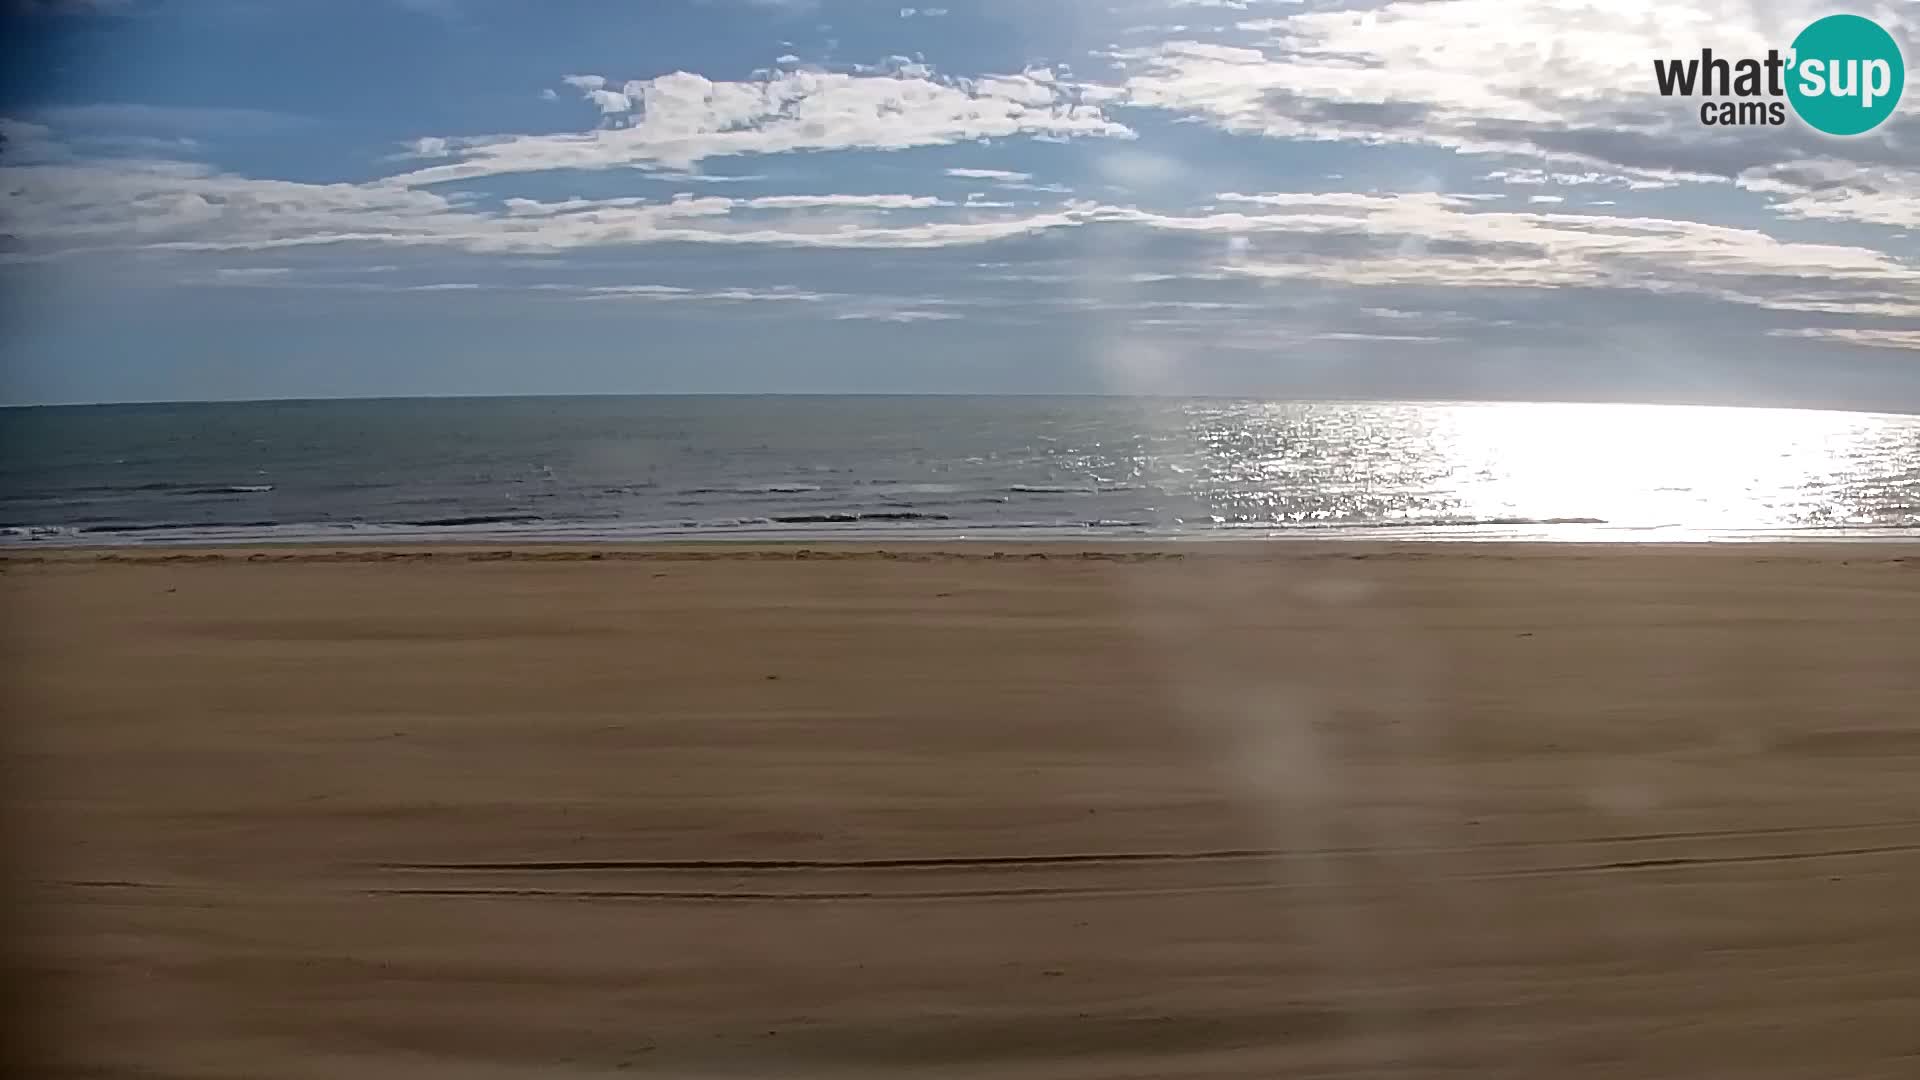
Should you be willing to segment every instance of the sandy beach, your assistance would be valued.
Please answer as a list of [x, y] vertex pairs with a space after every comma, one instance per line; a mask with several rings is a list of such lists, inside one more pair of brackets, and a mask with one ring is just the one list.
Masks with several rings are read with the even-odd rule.
[[34, 1044], [40, 1074], [109, 1077], [1024, 1077], [1912, 1077], [1920, 1066], [1920, 548], [1882, 544], [1629, 547], [1276, 543], [1106, 547], [873, 543], [766, 547], [269, 549], [11, 552], [3, 559], [8, 683]]

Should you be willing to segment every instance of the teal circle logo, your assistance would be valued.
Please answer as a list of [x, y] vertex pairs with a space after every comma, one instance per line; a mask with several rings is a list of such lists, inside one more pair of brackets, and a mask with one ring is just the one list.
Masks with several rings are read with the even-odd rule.
[[1821, 18], [1804, 29], [1792, 43], [1793, 56], [1787, 90], [1794, 109], [1803, 120], [1818, 131], [1835, 136], [1859, 135], [1876, 127], [1890, 115], [1898, 103], [1904, 87], [1904, 59], [1894, 38], [1874, 21], [1850, 13]]

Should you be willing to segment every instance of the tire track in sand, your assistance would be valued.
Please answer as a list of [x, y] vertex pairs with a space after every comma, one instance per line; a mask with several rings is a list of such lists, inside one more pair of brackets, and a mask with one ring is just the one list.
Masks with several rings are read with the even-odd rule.
[[1567, 839], [1522, 839], [1491, 841], [1464, 846], [1336, 847], [1306, 849], [1250, 848], [1147, 852], [1075, 852], [1056, 854], [940, 857], [891, 857], [856, 859], [564, 860], [381, 863], [378, 870], [414, 873], [542, 873], [609, 872], [684, 873], [775, 873], [799, 871], [855, 871], [977, 869], [1248, 861], [1329, 856], [1465, 855], [1483, 851], [1587, 847], [1701, 840], [1720, 840], [1896, 830], [1920, 826], [1919, 820], [1868, 823], [1650, 832]]
[[[979, 899], [1134, 897], [1329, 887], [1317, 882], [1264, 880], [1183, 886], [1023, 886], [977, 889], [916, 890], [821, 890], [787, 891], [563, 889], [488, 887], [388, 887], [362, 890], [365, 894], [395, 896], [552, 899], [569, 900], [628, 900], [670, 902], [738, 902], [923, 901]], [[1920, 843], [1783, 853], [1632, 860], [1405, 879], [1408, 883], [1486, 880], [1663, 870], [1761, 863], [1775, 863], [1920, 852]]]
[[[772, 903], [1042, 899], [1164, 896], [1324, 887], [1330, 884], [1312, 879], [1291, 880], [1268, 877], [1193, 883], [1010, 884], [986, 887], [916, 888], [875, 887], [857, 888], [645, 888], [458, 885], [388, 886], [362, 890], [373, 895], [701, 903]], [[424, 867], [437, 872], [536, 872], [604, 870], [754, 876], [798, 869], [857, 872], [934, 869], [1010, 872], [1019, 880], [1050, 869], [1247, 860], [1281, 854], [1388, 854], [1388, 848], [1299, 852], [1233, 849], [1199, 852], [1076, 854], [1072, 855], [852, 860], [760, 860], [443, 864]], [[1637, 857], [1407, 877], [1407, 884], [1692, 870], [1920, 853], [1920, 841], [1779, 851]], [[1571, 842], [1533, 841], [1490, 844], [1485, 847], [1572, 847], [1657, 841], [1785, 836], [1901, 828], [1914, 823], [1897, 822], [1854, 826], [1791, 826], [1768, 829], [1712, 830], [1595, 838]]]

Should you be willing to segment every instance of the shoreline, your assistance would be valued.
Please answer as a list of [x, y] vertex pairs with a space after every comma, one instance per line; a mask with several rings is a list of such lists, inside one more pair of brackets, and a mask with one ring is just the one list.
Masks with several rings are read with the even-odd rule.
[[1920, 531], [1904, 527], [1807, 530], [1698, 530], [1582, 527], [1553, 534], [1454, 526], [1369, 529], [1276, 530], [1253, 536], [1254, 530], [1171, 533], [1126, 533], [1095, 530], [1008, 530], [943, 535], [935, 531], [806, 533], [610, 535], [588, 537], [537, 533], [404, 534], [389, 536], [243, 536], [135, 541], [109, 536], [92, 542], [65, 535], [53, 540], [0, 540], [0, 561], [30, 561], [35, 554], [190, 552], [237, 550], [491, 548], [605, 551], [692, 548], [735, 548], [993, 546], [1049, 550], [1078, 546], [1209, 551], [1214, 548], [1404, 546], [1468, 549], [1495, 546], [1679, 549], [1711, 547], [1806, 546], [1858, 547], [1920, 545]]
[[1489, 539], [1470, 542], [1425, 539], [1237, 538], [1193, 542], [1100, 537], [1083, 540], [1025, 538], [1011, 541], [977, 538], [798, 539], [786, 540], [713, 539], [605, 542], [441, 540], [340, 543], [307, 542], [70, 546], [37, 548], [0, 546], [0, 566], [106, 563], [363, 563], [393, 561], [499, 562], [504, 561], [550, 562], [947, 560], [978, 561], [1019, 558], [1137, 561], [1291, 560], [1396, 558], [1473, 560], [1483, 558], [1589, 559], [1611, 557], [1655, 559], [1680, 556], [1740, 558], [1787, 554], [1810, 560], [1874, 551], [1894, 564], [1920, 558], [1920, 535], [1859, 540], [1834, 538], [1615, 542], [1576, 540]]

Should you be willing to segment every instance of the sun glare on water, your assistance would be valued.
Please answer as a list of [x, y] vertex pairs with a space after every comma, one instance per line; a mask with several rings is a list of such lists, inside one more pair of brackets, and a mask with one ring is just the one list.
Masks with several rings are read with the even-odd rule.
[[1908, 417], [1800, 410], [1660, 405], [1483, 403], [1450, 405], [1265, 405], [1210, 414], [1196, 424], [1193, 437], [1207, 461], [1206, 477], [1196, 492], [1219, 508], [1223, 522], [1251, 527], [1373, 522], [1384, 528], [1446, 527], [1449, 535], [1468, 536], [1457, 527], [1479, 525], [1483, 534], [1630, 539], [1680, 539], [1911, 527], [1920, 509], [1901, 495], [1915, 480], [1902, 470], [1920, 448], [1920, 420]]
[[1834, 412], [1682, 406], [1558, 405], [1467, 405], [1443, 414], [1444, 437], [1465, 510], [1483, 516], [1519, 515], [1547, 519], [1587, 518], [1635, 528], [1758, 530], [1788, 526], [1871, 524], [1847, 480], [1889, 447], [1879, 445], [1887, 430], [1882, 418]]

